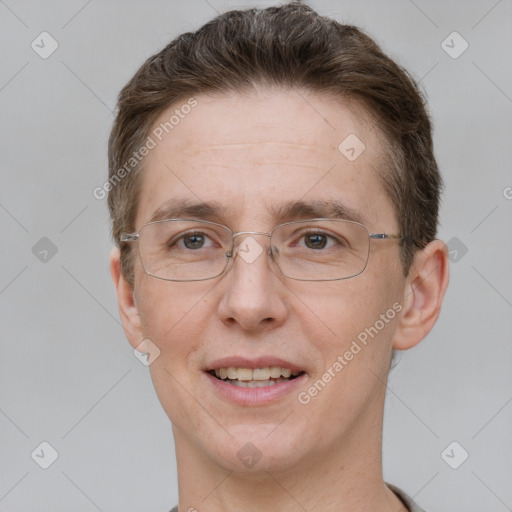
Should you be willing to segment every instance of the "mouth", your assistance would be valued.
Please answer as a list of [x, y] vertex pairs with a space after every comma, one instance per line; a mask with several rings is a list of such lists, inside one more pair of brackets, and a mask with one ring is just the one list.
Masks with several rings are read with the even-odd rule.
[[278, 366], [270, 366], [255, 368], [237, 367], [230, 366], [226, 367], [221, 367], [209, 370], [208, 373], [217, 379], [225, 382], [233, 386], [248, 388], [266, 387], [275, 385], [280, 383], [292, 381], [305, 373], [304, 371], [297, 370], [286, 367]]
[[290, 399], [308, 379], [307, 369], [284, 359], [271, 355], [261, 355], [257, 357], [229, 356], [210, 362], [203, 370], [208, 379], [212, 393], [217, 397], [242, 407], [262, 407], [270, 405], [284, 399]]

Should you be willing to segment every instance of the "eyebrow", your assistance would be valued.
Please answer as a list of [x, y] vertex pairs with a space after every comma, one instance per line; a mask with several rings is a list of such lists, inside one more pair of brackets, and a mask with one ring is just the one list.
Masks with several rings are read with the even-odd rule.
[[[269, 206], [272, 215], [278, 224], [294, 220], [302, 220], [316, 218], [331, 218], [348, 220], [363, 223], [364, 217], [360, 211], [352, 208], [337, 200], [317, 200], [305, 201], [299, 200]], [[176, 218], [189, 218], [203, 220], [208, 220], [221, 223], [225, 221], [226, 207], [216, 201], [204, 202], [180, 198], [171, 198], [158, 207], [151, 216], [149, 222], [159, 221]]]
[[220, 213], [222, 210], [220, 203], [215, 201], [209, 202], [197, 202], [182, 198], [171, 198], [158, 207], [151, 216], [148, 222], [152, 222], [176, 218], [195, 218], [203, 220], [220, 220], [221, 216]]
[[271, 207], [275, 218], [282, 222], [312, 218], [329, 218], [349, 220], [361, 223], [363, 223], [364, 217], [361, 211], [349, 207], [339, 200], [314, 200], [310, 201], [294, 201]]

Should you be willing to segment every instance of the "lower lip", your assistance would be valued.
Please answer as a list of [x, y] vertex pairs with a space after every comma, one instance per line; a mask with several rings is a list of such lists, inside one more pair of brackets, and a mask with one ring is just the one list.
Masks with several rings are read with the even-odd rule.
[[305, 372], [294, 379], [263, 387], [256, 387], [252, 388], [246, 387], [241, 387], [227, 383], [226, 381], [218, 379], [206, 371], [205, 374], [217, 392], [224, 398], [243, 406], [259, 406], [268, 404], [277, 400], [282, 397], [291, 393], [296, 390], [307, 377]]

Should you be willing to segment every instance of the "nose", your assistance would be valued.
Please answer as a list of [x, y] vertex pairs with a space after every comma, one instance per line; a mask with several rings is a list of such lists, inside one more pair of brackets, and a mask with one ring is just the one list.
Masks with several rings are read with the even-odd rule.
[[230, 325], [238, 324], [241, 329], [245, 331], [272, 330], [282, 325], [286, 320], [288, 312], [286, 305], [287, 288], [283, 283], [283, 279], [279, 271], [271, 259], [269, 252], [269, 245], [267, 233], [253, 232], [244, 232], [236, 234], [241, 236], [236, 241], [231, 267], [223, 278], [224, 291], [218, 307], [218, 314], [224, 323]]

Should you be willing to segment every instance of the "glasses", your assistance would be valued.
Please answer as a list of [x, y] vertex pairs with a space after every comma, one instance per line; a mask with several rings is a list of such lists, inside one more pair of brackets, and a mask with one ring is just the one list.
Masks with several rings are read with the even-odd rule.
[[145, 272], [155, 278], [171, 281], [199, 281], [213, 279], [223, 274], [238, 253], [248, 264], [255, 261], [264, 250], [254, 237], [248, 237], [236, 245], [235, 239], [243, 235], [261, 235], [269, 238], [268, 254], [284, 276], [292, 279], [306, 281], [330, 281], [347, 279], [361, 274], [367, 266], [370, 249], [370, 240], [403, 239], [400, 235], [380, 233], [370, 234], [365, 226], [357, 222], [338, 219], [319, 218], [280, 224], [269, 233], [248, 231], [234, 233], [226, 226], [213, 222], [188, 219], [171, 219], [146, 223], [138, 232], [121, 234], [120, 242], [137, 242], [141, 262]]

